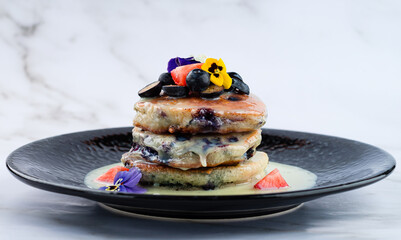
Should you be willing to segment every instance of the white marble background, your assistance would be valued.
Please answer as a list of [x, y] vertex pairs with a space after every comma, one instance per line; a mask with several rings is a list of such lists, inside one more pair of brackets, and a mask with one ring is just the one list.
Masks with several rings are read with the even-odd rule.
[[[252, 91], [263, 99], [269, 109], [268, 127], [320, 133], [355, 139], [381, 147], [401, 159], [401, 2], [372, 0], [294, 1], [101, 1], [40, 1], [0, 0], [0, 153], [3, 161], [12, 150], [31, 141], [68, 132], [130, 125], [133, 114], [132, 105], [138, 98], [137, 91], [147, 83], [156, 79], [165, 68], [169, 58], [201, 53], [224, 60], [229, 71], [239, 72], [250, 86]], [[23, 184], [10, 175], [3, 163], [0, 169], [0, 239], [41, 239], [172, 238], [197, 238], [264, 239], [270, 237], [309, 239], [397, 239], [401, 232], [401, 172], [397, 168], [391, 176], [376, 184], [357, 190], [324, 198], [308, 203], [295, 213], [278, 218], [244, 223], [211, 225], [207, 224], [159, 222], [119, 217], [102, 210], [92, 201], [38, 190]]]

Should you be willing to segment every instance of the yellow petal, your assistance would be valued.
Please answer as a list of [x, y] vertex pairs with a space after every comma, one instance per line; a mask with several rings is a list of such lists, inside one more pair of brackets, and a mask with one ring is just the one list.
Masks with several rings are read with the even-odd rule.
[[218, 86], [222, 86], [223, 84], [224, 79], [223, 78], [221, 74], [220, 73], [219, 77], [214, 76], [216, 75], [211, 74], [210, 79], [211, 82]]
[[216, 64], [219, 66], [223, 67], [224, 68], [220, 71], [226, 71], [226, 67], [222, 59], [220, 58], [217, 62]]
[[221, 85], [223, 85], [225, 89], [229, 89], [231, 87], [232, 83], [232, 79], [228, 74], [227, 72], [221, 72], [221, 74], [224, 79], [223, 84]]
[[210, 73], [212, 72], [209, 72], [209, 69], [213, 63], [216, 63], [216, 65], [218, 61], [216, 60], [218, 59], [211, 58], [207, 58], [204, 64], [202, 65], [201, 69]]

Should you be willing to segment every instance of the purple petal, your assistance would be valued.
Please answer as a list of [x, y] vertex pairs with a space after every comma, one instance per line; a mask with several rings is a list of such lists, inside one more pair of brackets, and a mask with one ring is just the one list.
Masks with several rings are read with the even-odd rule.
[[115, 175], [115, 179], [114, 177], [113, 183], [116, 184], [116, 183], [118, 180], [118, 179], [122, 178], [122, 182], [126, 181], [129, 176], [129, 171], [120, 171]]
[[182, 66], [196, 63], [200, 63], [201, 62], [197, 61], [192, 57], [188, 57], [190, 58], [178, 58], [178, 61], [181, 67]]
[[135, 167], [136, 168], [131, 168], [130, 171], [131, 174], [130, 175], [123, 184], [128, 187], [137, 185], [139, 182], [142, 176], [142, 175], [139, 169]]
[[193, 57], [185, 58], [176, 57], [169, 60], [167, 68], [167, 71], [170, 72], [176, 68], [177, 67], [192, 64], [196, 63], [200, 63], [200, 62], [195, 60]]
[[106, 190], [107, 188], [107, 186], [103, 186], [105, 187], [100, 187], [99, 190]]
[[119, 187], [119, 192], [129, 192], [125, 186], [121, 185]]
[[126, 192], [136, 193], [140, 194], [141, 193], [145, 193], [147, 190], [138, 186], [134, 186], [132, 187], [126, 187]]
[[176, 63], [176, 58], [173, 58], [169, 60], [167, 68], [167, 71], [170, 72], [175, 69], [178, 65], [178, 63]]

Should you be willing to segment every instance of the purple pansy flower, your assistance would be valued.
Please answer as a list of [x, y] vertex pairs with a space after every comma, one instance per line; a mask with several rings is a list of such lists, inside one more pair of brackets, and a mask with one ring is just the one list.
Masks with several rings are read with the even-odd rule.
[[106, 186], [99, 188], [100, 190], [113, 191], [125, 192], [136, 193], [142, 193], [146, 192], [146, 189], [140, 188], [142, 187], [137, 186], [142, 176], [142, 175], [139, 169], [135, 167], [134, 167], [127, 171], [121, 171], [116, 174], [114, 180], [114, 185]]
[[201, 63], [193, 58], [195, 57], [183, 58], [177, 57], [169, 60], [167, 69], [169, 73], [177, 67], [192, 64], [197, 63]]

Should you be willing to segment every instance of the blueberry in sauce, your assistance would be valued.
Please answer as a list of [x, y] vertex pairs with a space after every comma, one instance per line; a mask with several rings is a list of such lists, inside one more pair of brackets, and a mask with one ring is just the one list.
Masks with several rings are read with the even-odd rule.
[[142, 147], [141, 152], [141, 156], [146, 159], [149, 160], [153, 161], [157, 160], [158, 156], [158, 152], [152, 148], [148, 147]]
[[203, 138], [202, 141], [207, 144], [202, 147], [203, 151], [205, 151], [210, 148], [216, 146], [218, 146], [222, 144], [221, 140], [218, 136], [217, 138], [207, 139], [208, 138]]
[[251, 148], [245, 153], [248, 160], [250, 158], [252, 157], [253, 157], [253, 156], [255, 152], [256, 151], [252, 148]]
[[206, 190], [213, 190], [217, 187], [216, 186], [214, 183], [210, 182], [209, 182], [201, 187], [203, 188], [201, 189]]
[[140, 145], [134, 142], [132, 145], [131, 150], [132, 151], [138, 151], [140, 147]]
[[232, 143], [234, 142], [238, 142], [238, 138], [236, 137], [232, 137], [228, 138], [228, 141]]
[[133, 160], [130, 160], [130, 159], [126, 161], [124, 165], [125, 167], [130, 169], [131, 168], [135, 165], [134, 164]]
[[216, 130], [221, 127], [222, 123], [222, 120], [218, 117], [216, 117], [213, 109], [207, 108], [199, 108], [196, 113], [192, 116], [193, 118], [190, 123], [191, 124], [195, 124], [195, 125], [199, 124], [204, 130], [212, 131]]
[[177, 134], [176, 136], [176, 140], [179, 141], [186, 141], [191, 139], [191, 135], [187, 134]]
[[163, 152], [167, 153], [170, 152], [172, 145], [172, 143], [168, 144], [167, 144], [163, 142], [162, 145]]

